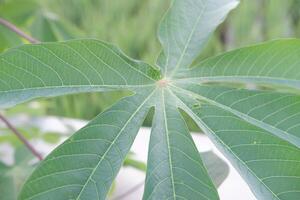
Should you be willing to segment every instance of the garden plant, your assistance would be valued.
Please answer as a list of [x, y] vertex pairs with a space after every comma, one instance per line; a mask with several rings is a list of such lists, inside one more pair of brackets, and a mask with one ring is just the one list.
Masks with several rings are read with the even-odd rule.
[[187, 113], [241, 174], [257, 198], [263, 200], [300, 200], [300, 40], [294, 39], [276, 40], [231, 51], [200, 61], [195, 61], [215, 29], [238, 4], [238, 0], [173, 0], [169, 9], [161, 22], [158, 32], [158, 38], [162, 47], [155, 66], [128, 57], [116, 46], [93, 39], [82, 39], [58, 42], [23, 45], [6, 51], [0, 55], [0, 108], [8, 108], [36, 98], [87, 92], [103, 92], [115, 90], [126, 90], [132, 93], [97, 116], [58, 147], [42, 161], [25, 183], [19, 196], [19, 200], [105, 200], [111, 186], [145, 118], [150, 110], [154, 110], [148, 155], [147, 170], [143, 200], [183, 200], [212, 200], [219, 199], [217, 190], [210, 177], [190, 134], [182, 114]]

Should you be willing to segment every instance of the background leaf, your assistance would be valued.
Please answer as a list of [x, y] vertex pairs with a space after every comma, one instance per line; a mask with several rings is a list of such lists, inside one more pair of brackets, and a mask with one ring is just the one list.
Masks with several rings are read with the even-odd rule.
[[224, 161], [219, 157], [212, 151], [206, 151], [208, 152], [204, 152], [200, 153], [201, 157], [206, 168], [210, 177], [212, 180], [215, 186], [218, 187], [224, 182], [227, 177], [229, 173], [229, 167], [226, 163], [225, 161]]
[[34, 166], [28, 162], [33, 161], [33, 157], [31, 153], [25, 148], [27, 147], [18, 147], [16, 150], [14, 159], [16, 160], [12, 166], [8, 166], [1, 162], [0, 163], [0, 200], [16, 200], [19, 192], [20, 192], [22, 186], [26, 179], [34, 169]]

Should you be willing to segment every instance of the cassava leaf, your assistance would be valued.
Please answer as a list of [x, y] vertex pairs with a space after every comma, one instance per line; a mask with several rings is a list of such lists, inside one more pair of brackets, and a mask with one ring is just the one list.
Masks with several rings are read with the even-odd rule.
[[294, 39], [284, 39], [282, 40], [277, 40], [235, 50], [228, 52], [215, 57], [209, 58], [198, 64], [191, 70], [183, 72], [176, 77], [179, 79], [184, 79], [184, 81], [209, 82], [232, 82], [249, 83], [268, 84], [278, 86], [286, 86], [300, 89], [300, 70], [299, 72], [300, 63], [299, 59], [300, 53], [300, 40]]
[[72, 93], [98, 91], [105, 91], [113, 89], [121, 89], [134, 87], [138, 88], [153, 84], [159, 77], [158, 71], [147, 64], [137, 61], [128, 58], [117, 48], [109, 44], [94, 40], [74, 40], [74, 41], [55, 43], [49, 43], [34, 45], [26, 45], [8, 50], [8, 51], [0, 55], [0, 108], [5, 108], [38, 97], [46, 97]]
[[229, 11], [236, 7], [238, 4], [238, 0], [183, 0], [172, 0], [172, 4], [161, 23], [158, 36], [163, 48], [163, 55], [159, 58], [164, 60], [159, 62], [164, 71], [165, 76], [171, 77], [178, 69], [190, 67], [189, 66], [199, 54], [208, 40], [208, 38], [215, 29], [225, 18]]
[[186, 110], [195, 120], [229, 159], [247, 182], [258, 199], [296, 200], [299, 196], [300, 184], [300, 149], [293, 145], [272, 135], [267, 131], [251, 124], [235, 115], [217, 106], [207, 103], [202, 103], [200, 108], [192, 106], [198, 101], [194, 97], [181, 93], [177, 93], [178, 98], [180, 98]]
[[150, 102], [153, 92], [153, 88], [149, 89], [130, 97], [125, 98], [115, 105], [98, 116], [87, 125], [72, 136], [63, 144], [52, 152], [33, 173], [25, 185], [19, 197], [25, 200], [30, 199], [34, 200], [41, 199], [55, 199], [59, 200], [72, 199], [105, 199], [113, 181], [119, 170], [124, 160], [147, 113], [151, 106]]
[[276, 136], [288, 141], [289, 142], [300, 148], [300, 113], [299, 109], [300, 103], [300, 95], [280, 93], [272, 91], [257, 91], [233, 88], [190, 83], [181, 84], [181, 87], [185, 92], [190, 93], [198, 98], [208, 102], [230, 112], [248, 122], [267, 131]]
[[[207, 38], [216, 27], [237, 4], [237, 0], [174, 0], [161, 25], [159, 36], [163, 49], [158, 60], [161, 72], [147, 64], [130, 59], [114, 46], [94, 40], [79, 40], [60, 43], [50, 43], [17, 47], [0, 55], [0, 107], [8, 107], [38, 97], [56, 96], [70, 93], [126, 89], [133, 92], [132, 96], [125, 98], [98, 116], [50, 154], [39, 166], [25, 184], [19, 199], [24, 200], [74, 199], [78, 200], [105, 199], [114, 179], [124, 160], [145, 117], [150, 109], [154, 107], [155, 112], [149, 148], [144, 199], [178, 200], [183, 199], [219, 199], [217, 192], [188, 131], [180, 110], [191, 116], [199, 126], [231, 161], [248, 183], [258, 199], [269, 200], [298, 200], [300, 195], [299, 105], [300, 97], [297, 93], [300, 88], [300, 41], [295, 39], [289, 40], [280, 40], [232, 51], [203, 61], [192, 68], [191, 64], [202, 49]], [[238, 88], [246, 83], [271, 86], [262, 91]], [[275, 90], [278, 85], [291, 89], [292, 93]]]
[[158, 95], [151, 136], [150, 141], [150, 146], [148, 156], [148, 169], [145, 183], [144, 200], [169, 199], [187, 199], [191, 200], [212, 199], [218, 199], [218, 194], [212, 182], [209, 177], [205, 168], [201, 160], [198, 152], [185, 123], [176, 106], [173, 102], [173, 96], [167, 91], [161, 90]]

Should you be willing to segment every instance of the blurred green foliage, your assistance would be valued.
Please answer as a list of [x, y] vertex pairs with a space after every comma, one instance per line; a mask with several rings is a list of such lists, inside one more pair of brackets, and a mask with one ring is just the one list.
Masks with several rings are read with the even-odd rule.
[[[48, 0], [0, 0], [0, 16], [10, 21], [33, 36], [42, 41], [56, 41], [77, 38], [95, 38], [117, 44], [125, 53], [134, 58], [144, 60], [154, 65], [160, 46], [156, 36], [156, 32], [159, 22], [169, 5], [170, 0]], [[241, 0], [239, 7], [231, 13], [227, 19], [212, 36], [206, 48], [197, 61], [224, 51], [243, 46], [267, 40], [285, 37], [300, 37], [300, 0]], [[40, 101], [41, 107], [39, 113], [64, 116], [77, 118], [90, 119], [128, 93], [124, 92], [110, 92], [103, 94], [86, 94], [72, 95]], [[26, 42], [4, 28], [0, 26], [0, 51], [13, 46]], [[9, 112], [22, 111], [22, 105]], [[194, 131], [196, 126], [190, 125]], [[151, 123], [148, 119], [146, 124]]]
[[0, 200], [16, 200], [17, 198], [18, 193], [22, 187], [23, 183], [33, 170], [35, 166], [35, 165], [28, 163], [34, 159], [32, 155], [25, 147], [21, 146], [16, 149], [14, 155], [14, 164], [12, 165], [8, 165], [0, 161]]

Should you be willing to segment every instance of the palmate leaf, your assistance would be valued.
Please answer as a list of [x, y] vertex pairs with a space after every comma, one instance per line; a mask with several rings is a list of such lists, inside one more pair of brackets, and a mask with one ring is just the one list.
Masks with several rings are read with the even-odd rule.
[[[300, 40], [281, 40], [239, 49], [204, 61], [191, 68], [191, 64], [202, 48], [205, 40], [216, 27], [237, 4], [236, 0], [205, 1], [199, 0], [174, 0], [161, 25], [159, 36], [163, 49], [158, 61], [161, 72], [147, 64], [130, 59], [114, 46], [94, 40], [78, 40], [60, 43], [50, 43], [34, 45], [27, 45], [12, 49], [0, 55], [0, 105], [5, 108], [38, 97], [47, 97], [71, 93], [127, 89], [132, 91], [132, 96], [127, 97], [102, 113], [51, 153], [32, 174], [25, 184], [18, 199], [25, 200], [72, 199], [80, 200], [105, 199], [110, 187], [124, 160], [144, 119], [151, 108], [155, 110], [149, 148], [144, 196], [143, 200], [220, 199], [214, 186], [191, 137], [181, 114], [185, 112], [191, 116], [199, 126], [231, 161], [247, 182], [258, 199], [298, 200], [300, 195], [300, 150], [299, 133], [300, 124], [299, 107], [300, 95], [296, 93], [300, 88], [300, 55]], [[268, 87], [264, 90], [251, 90], [238, 88], [246, 83], [252, 83]], [[286, 92], [275, 90], [276, 86], [283, 86]]]

